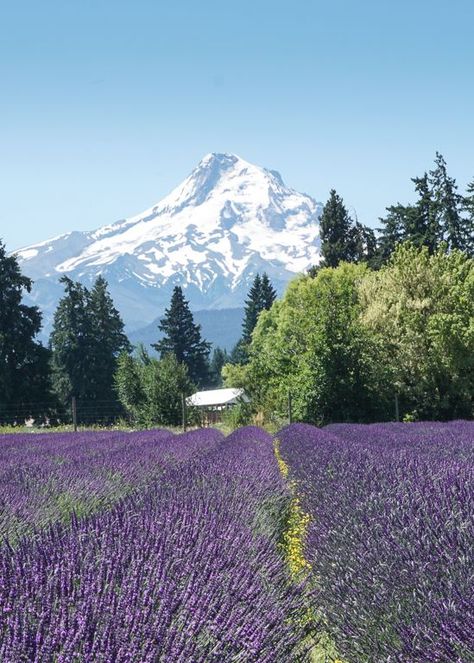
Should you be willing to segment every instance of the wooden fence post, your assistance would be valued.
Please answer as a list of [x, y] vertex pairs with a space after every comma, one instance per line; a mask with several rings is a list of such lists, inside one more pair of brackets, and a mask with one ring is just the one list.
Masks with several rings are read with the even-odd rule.
[[182, 394], [182, 427], [183, 433], [186, 432], [187, 423], [186, 404], [186, 400], [184, 392]]
[[77, 431], [77, 406], [76, 397], [72, 395], [72, 413], [73, 429], [76, 433]]

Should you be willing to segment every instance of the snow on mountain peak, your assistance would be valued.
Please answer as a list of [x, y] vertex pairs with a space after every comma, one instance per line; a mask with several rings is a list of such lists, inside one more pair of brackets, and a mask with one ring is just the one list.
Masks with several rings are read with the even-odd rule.
[[[319, 220], [321, 206], [310, 197], [286, 187], [279, 173], [254, 165], [231, 153], [208, 153], [198, 164], [186, 179], [157, 204], [137, 215], [91, 232], [75, 232], [17, 251], [24, 272], [37, 280], [57, 285], [58, 278], [65, 273], [88, 284], [101, 274], [108, 279], [110, 288], [125, 319], [131, 328], [150, 321], [167, 305], [172, 287], [178, 283], [185, 288], [194, 308], [218, 308], [241, 305], [253, 277], [257, 271], [267, 271], [280, 291], [295, 273], [302, 271], [319, 261]], [[49, 296], [49, 306], [55, 305], [54, 297]], [[42, 306], [41, 296], [35, 302]], [[135, 302], [137, 291], [142, 296]]]

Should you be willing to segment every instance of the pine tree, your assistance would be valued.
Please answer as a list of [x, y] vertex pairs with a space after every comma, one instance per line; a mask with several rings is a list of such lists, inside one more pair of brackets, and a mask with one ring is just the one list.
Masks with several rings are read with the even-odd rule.
[[412, 178], [418, 198], [415, 205], [406, 207], [405, 239], [411, 242], [414, 246], [418, 247], [427, 246], [430, 253], [436, 252], [441, 238], [441, 232], [437, 217], [434, 213], [432, 192], [429, 183], [427, 172], [421, 177]]
[[357, 221], [356, 220], [350, 230], [350, 248], [349, 252], [350, 262], [358, 263], [363, 262], [370, 264], [374, 261], [377, 248], [377, 243], [375, 234], [373, 230]]
[[266, 272], [264, 272], [262, 276], [261, 283], [261, 300], [262, 310], [269, 310], [273, 304], [276, 299], [277, 294]]
[[244, 315], [242, 326], [242, 336], [233, 348], [229, 359], [232, 364], [246, 364], [248, 361], [248, 348], [252, 339], [252, 335], [258, 320], [260, 313], [264, 310], [269, 310], [276, 298], [276, 292], [267, 274], [263, 273], [262, 278], [258, 272], [253, 281], [245, 302]]
[[252, 333], [257, 323], [259, 314], [264, 310], [269, 310], [276, 298], [276, 292], [267, 274], [264, 272], [262, 277], [257, 273], [245, 301], [242, 340], [244, 344], [250, 344]]
[[467, 185], [466, 194], [462, 200], [462, 209], [466, 215], [463, 219], [463, 224], [467, 238], [465, 251], [470, 257], [474, 257], [474, 179]]
[[163, 338], [153, 346], [160, 354], [162, 358], [169, 354], [173, 354], [178, 362], [184, 364], [188, 371], [191, 381], [200, 386], [205, 385], [209, 378], [209, 362], [210, 344], [201, 338], [201, 326], [194, 323], [193, 316], [189, 308], [189, 303], [185, 300], [181, 286], [175, 286], [172, 296], [170, 306], [165, 312], [165, 316], [160, 321], [159, 328], [164, 334]]
[[433, 216], [436, 220], [437, 228], [439, 228], [439, 240], [444, 240], [449, 250], [455, 249], [466, 250], [471, 238], [463, 222], [461, 214], [461, 209], [463, 200], [461, 195], [458, 193], [455, 179], [448, 176], [446, 162], [442, 155], [437, 151], [435, 161], [435, 167], [430, 173], [430, 184], [432, 192], [433, 204]]
[[87, 306], [91, 329], [91, 353], [90, 357], [91, 375], [94, 385], [95, 397], [99, 400], [107, 400], [111, 401], [116, 399], [116, 394], [114, 386], [114, 376], [117, 366], [117, 358], [122, 351], [131, 352], [131, 346], [124, 332], [124, 324], [107, 289], [108, 285], [103, 277], [99, 275], [92, 289], [87, 296]]
[[224, 365], [229, 362], [229, 357], [226, 350], [221, 349], [220, 347], [215, 347], [210, 364], [210, 371], [212, 386], [218, 387], [222, 386], [222, 379], [221, 372]]
[[[49, 351], [34, 339], [41, 329], [41, 314], [37, 306], [28, 306], [22, 303], [23, 293], [31, 291], [32, 281], [21, 273], [16, 256], [7, 256], [4, 244], [0, 240], [0, 420], [12, 422], [17, 419], [20, 411], [22, 421], [30, 415], [37, 415], [38, 411], [34, 403], [53, 403], [49, 371]], [[47, 414], [46, 404], [42, 410]]]
[[395, 250], [398, 244], [404, 241], [406, 230], [406, 207], [400, 204], [386, 207], [387, 217], [379, 219], [383, 225], [378, 229], [379, 235], [377, 245], [377, 267], [379, 267], [387, 262], [391, 255]]
[[421, 177], [412, 178], [418, 198], [414, 205], [403, 205], [399, 203], [387, 208], [388, 215], [381, 220], [383, 226], [380, 230], [377, 249], [376, 266], [378, 267], [386, 263], [400, 243], [408, 241], [416, 247], [427, 246], [431, 253], [436, 252], [440, 239], [440, 230], [436, 217], [433, 213], [433, 201], [428, 174], [424, 173]]
[[351, 257], [351, 219], [341, 197], [332, 189], [328, 200], [323, 209], [320, 221], [321, 252], [325, 267], [336, 267], [342, 261], [350, 261]]
[[59, 303], [55, 313], [52, 331], [50, 337], [50, 346], [52, 353], [53, 383], [56, 392], [63, 403], [68, 404], [73, 396], [81, 400], [92, 400], [96, 397], [93, 374], [91, 370], [91, 359], [94, 350], [92, 322], [87, 309], [89, 293], [85, 287], [63, 275], [60, 281], [65, 286], [65, 294]]
[[244, 343], [243, 338], [240, 338], [232, 349], [230, 354], [229, 361], [232, 364], [236, 364], [243, 365], [247, 363], [249, 358], [248, 355], [247, 345]]
[[263, 306], [262, 299], [262, 280], [259, 274], [257, 273], [245, 301], [243, 327], [242, 340], [244, 344], [248, 344], [250, 342], [252, 333], [257, 323], [259, 313], [261, 312]]
[[474, 224], [470, 218], [463, 217], [462, 212], [469, 208], [469, 194], [464, 198], [458, 193], [455, 179], [450, 177], [447, 173], [446, 163], [442, 155], [437, 152], [434, 169], [420, 177], [412, 178], [418, 198], [415, 204], [406, 206], [400, 204], [387, 208], [388, 216], [381, 222], [385, 225], [381, 230], [378, 244], [377, 259], [379, 265], [387, 261], [399, 243], [408, 241], [416, 247], [426, 246], [430, 254], [436, 253], [443, 241], [448, 250], [459, 249], [468, 253], [473, 251], [473, 234]]

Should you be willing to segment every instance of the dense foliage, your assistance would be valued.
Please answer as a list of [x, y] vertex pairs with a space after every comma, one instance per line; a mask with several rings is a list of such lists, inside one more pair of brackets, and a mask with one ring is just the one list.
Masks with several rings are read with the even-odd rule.
[[367, 273], [366, 266], [343, 263], [336, 269], [322, 268], [315, 278], [301, 277], [290, 284], [282, 300], [275, 303], [269, 312], [262, 313], [252, 338], [249, 363], [246, 367], [225, 366], [224, 373], [228, 385], [243, 386], [253, 398], [254, 407], [268, 414], [276, 412], [284, 416], [286, 412], [288, 391], [292, 392], [294, 416], [299, 420], [322, 423], [339, 420], [362, 421], [384, 417], [387, 406], [385, 368], [378, 360], [379, 349], [361, 322], [357, 288]]
[[96, 401], [116, 398], [114, 387], [114, 376], [117, 365], [117, 358], [120, 352], [131, 349], [124, 333], [124, 325], [107, 290], [107, 282], [99, 276], [92, 289], [88, 290], [85, 286], [64, 276], [61, 280], [65, 288], [65, 293], [55, 312], [53, 328], [50, 338], [50, 345], [52, 353], [52, 371], [54, 388], [64, 404], [69, 404], [72, 395], [81, 400]]
[[474, 260], [468, 258], [464, 252], [454, 251], [448, 254], [441, 250], [431, 255], [426, 247], [420, 250], [408, 245], [402, 245], [386, 267], [377, 272], [368, 274], [361, 285], [362, 323], [383, 350], [381, 354], [383, 363], [390, 368], [391, 379], [395, 390], [400, 394], [402, 411], [415, 419], [440, 419], [471, 418], [474, 414]]
[[374, 273], [364, 265], [342, 263], [335, 269], [321, 268], [315, 277], [301, 277], [290, 284], [282, 300], [275, 303], [269, 312], [262, 313], [255, 329], [249, 349], [250, 362], [245, 366], [225, 366], [224, 375], [228, 386], [242, 386], [253, 398], [254, 409], [269, 416], [274, 412], [286, 418], [288, 390], [292, 393], [294, 418], [300, 421], [322, 424], [339, 421], [366, 422], [394, 419], [394, 396], [399, 398], [401, 416], [413, 419], [451, 419], [456, 417], [471, 418], [474, 413], [474, 261], [460, 251], [430, 253], [426, 247], [419, 249], [410, 245], [400, 245], [386, 266]]
[[[278, 543], [281, 511], [289, 496], [274, 460], [271, 437], [259, 429], [243, 429], [226, 439], [217, 431], [203, 430], [165, 439], [159, 432], [153, 451], [153, 433], [129, 435], [128, 440], [135, 445], [135, 454], [124, 439], [95, 439], [98, 477], [89, 488], [100, 497], [106, 466], [135, 486], [137, 477], [143, 485], [107, 509], [80, 517], [74, 513], [69, 523], [55, 523], [13, 548], [4, 544], [0, 549], [0, 657], [1, 661], [90, 661], [108, 663], [175, 661], [290, 661], [301, 647], [305, 627], [297, 621], [303, 598], [301, 586], [291, 584]], [[69, 438], [42, 440], [47, 449], [37, 456], [38, 445], [24, 449], [25, 439], [0, 438], [0, 443], [22, 457], [22, 461], [39, 468], [41, 483], [42, 462], [50, 467], [54, 455], [66, 458], [54, 476], [64, 475], [60, 491], [71, 481], [73, 500], [75, 482], [87, 479], [75, 476], [73, 459], [80, 454], [67, 443]], [[94, 475], [95, 466], [91, 459], [93, 439], [86, 439], [84, 470]], [[15, 485], [6, 501], [9, 509], [21, 502], [22, 488]], [[53, 482], [45, 487], [49, 504], [55, 504], [57, 487]], [[128, 471], [115, 451], [124, 447], [133, 470]], [[33, 501], [32, 508], [44, 519], [44, 504]], [[102, 443], [113, 459], [104, 462]], [[160, 467], [157, 479], [155, 463]], [[35, 471], [30, 478], [35, 485]], [[39, 492], [39, 482], [33, 492]]]
[[30, 279], [22, 275], [15, 256], [8, 256], [2, 242], [0, 240], [0, 423], [14, 422], [19, 412], [24, 419], [29, 416], [34, 402], [41, 401], [44, 405], [44, 413], [46, 414], [53, 401], [49, 371], [49, 351], [35, 339], [41, 327], [41, 314], [37, 306], [27, 306], [22, 301], [24, 293], [30, 292], [32, 284]]
[[38, 423], [68, 420], [73, 395], [79, 402], [79, 421], [108, 423], [125, 413], [138, 425], [175, 425], [181, 421], [181, 397], [192, 389], [242, 385], [252, 398], [251, 414], [280, 423], [287, 419], [292, 401], [294, 419], [311, 423], [385, 421], [400, 417], [406, 420], [468, 418], [474, 417], [474, 180], [460, 193], [442, 155], [437, 152], [433, 168], [414, 180], [416, 202], [389, 206], [377, 236], [350, 212], [333, 188], [320, 218], [321, 263], [291, 283], [280, 302], [267, 274], [256, 274], [246, 299], [241, 337], [229, 356], [217, 347], [210, 362], [210, 344], [203, 339], [181, 288], [175, 286], [169, 306], [158, 327], [164, 335], [154, 346], [160, 355], [160, 362], [140, 351], [132, 358], [122, 321], [101, 276], [90, 290], [64, 276], [65, 295], [58, 304], [48, 350], [35, 340], [42, 323], [38, 308], [22, 305], [22, 295], [30, 290], [33, 282], [21, 274], [15, 257], [9, 256], [0, 242], [0, 423], [23, 424], [30, 416]]
[[410, 663], [465, 663], [471, 660], [474, 649], [474, 599], [472, 571], [474, 540], [472, 535], [474, 475], [474, 423], [455, 422], [449, 424], [429, 423], [373, 425], [369, 426], [337, 425], [321, 430], [302, 424], [293, 424], [279, 433], [280, 453], [289, 468], [289, 479], [295, 481], [302, 508], [309, 518], [305, 554], [319, 589], [316, 608], [323, 610], [332, 637], [342, 659], [359, 663], [389, 662]]
[[119, 358], [117, 371], [115, 376], [117, 393], [126, 413], [132, 422], [141, 426], [162, 425], [177, 425], [182, 423], [182, 398], [192, 393], [194, 386], [189, 377], [186, 365], [178, 362], [174, 354], [168, 353], [160, 360], [149, 356], [144, 348], [140, 347], [133, 357], [124, 352]]

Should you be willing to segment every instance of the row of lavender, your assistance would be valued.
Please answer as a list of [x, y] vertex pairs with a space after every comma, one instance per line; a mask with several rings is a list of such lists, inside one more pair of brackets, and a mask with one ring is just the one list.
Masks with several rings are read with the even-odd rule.
[[12, 544], [22, 536], [53, 522], [68, 521], [73, 510], [77, 515], [85, 515], [102, 509], [142, 486], [159, 475], [163, 468], [172, 461], [185, 460], [194, 450], [190, 440], [186, 445], [172, 444], [173, 433], [163, 430], [132, 432], [82, 432], [78, 434], [0, 435], [0, 540], [7, 539]]
[[334, 425], [322, 430], [299, 424], [289, 426], [279, 434], [281, 455], [291, 469], [291, 478], [296, 480], [303, 508], [310, 516], [306, 554], [319, 589], [318, 608], [322, 609], [341, 657], [354, 663], [399, 662], [466, 663], [474, 658], [474, 423], [454, 422], [448, 424]]
[[[18, 467], [45, 451], [35, 464], [28, 495], [35, 497], [42, 475], [42, 462], [53, 472], [55, 482], [73, 492], [77, 486], [97, 492], [107, 472], [120, 473], [128, 482], [147, 477], [142, 486], [106, 508], [78, 518], [74, 512], [70, 523], [58, 522], [16, 542], [13, 548], [6, 542], [0, 550], [0, 660], [6, 663], [37, 662], [80, 663], [186, 661], [293, 661], [303, 638], [299, 624], [304, 589], [290, 585], [278, 544], [278, 518], [289, 498], [273, 456], [272, 439], [265, 432], [251, 428], [241, 430], [225, 439], [218, 431], [206, 430], [173, 437], [150, 433], [128, 438], [84, 438], [85, 458], [80, 451], [75, 465], [75, 450], [66, 447], [72, 438], [55, 438], [40, 450], [40, 440], [28, 441], [29, 453], [17, 438], [9, 443], [10, 451], [19, 455]], [[25, 485], [14, 481], [15, 460], [10, 464], [13, 502], [21, 497]], [[157, 476], [150, 476], [150, 468], [155, 463], [161, 468]], [[52, 454], [66, 459], [57, 469]], [[136, 449], [127, 451], [127, 439], [133, 440]], [[44, 503], [34, 502], [43, 518]], [[89, 485], [88, 473], [96, 477]]]

